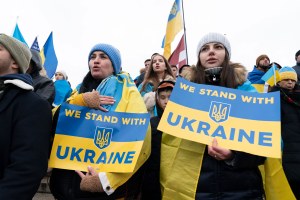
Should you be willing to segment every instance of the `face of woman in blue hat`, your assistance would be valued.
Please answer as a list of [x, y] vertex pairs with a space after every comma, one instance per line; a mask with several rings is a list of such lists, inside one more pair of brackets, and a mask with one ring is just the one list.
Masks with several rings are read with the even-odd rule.
[[111, 60], [109, 58], [104, 52], [100, 51], [95, 51], [90, 55], [89, 66], [90, 70], [93, 77], [93, 78], [98, 79], [104, 79], [109, 76], [113, 74], [114, 71]]

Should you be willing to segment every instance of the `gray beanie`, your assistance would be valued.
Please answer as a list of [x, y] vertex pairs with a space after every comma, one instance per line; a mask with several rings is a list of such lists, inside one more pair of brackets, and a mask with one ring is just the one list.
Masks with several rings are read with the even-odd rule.
[[211, 32], [213, 33], [209, 33], [202, 37], [198, 44], [197, 51], [197, 56], [199, 56], [200, 51], [202, 47], [206, 44], [213, 42], [221, 43], [225, 48], [229, 56], [229, 60], [231, 56], [231, 48], [230, 44], [228, 40], [223, 34], [217, 33]]
[[20, 73], [26, 73], [27, 69], [29, 68], [29, 64], [32, 56], [30, 50], [25, 44], [18, 40], [12, 37], [8, 36], [4, 34], [0, 34], [0, 44], [2, 44], [9, 52], [18, 65], [19, 67]]

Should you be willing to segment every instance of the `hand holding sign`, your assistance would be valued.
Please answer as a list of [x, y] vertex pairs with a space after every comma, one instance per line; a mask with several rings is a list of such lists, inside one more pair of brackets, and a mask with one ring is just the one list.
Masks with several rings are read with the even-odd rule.
[[233, 154], [231, 150], [223, 148], [219, 146], [218, 145], [217, 139], [215, 137], [212, 142], [212, 146], [209, 145], [208, 148], [208, 154], [218, 160], [227, 160], [232, 158]]
[[82, 191], [95, 192], [104, 192], [103, 188], [100, 181], [98, 174], [92, 167], [88, 166], [88, 172], [85, 174], [84, 175], [81, 171], [75, 170], [75, 171], [81, 178], [80, 188]]

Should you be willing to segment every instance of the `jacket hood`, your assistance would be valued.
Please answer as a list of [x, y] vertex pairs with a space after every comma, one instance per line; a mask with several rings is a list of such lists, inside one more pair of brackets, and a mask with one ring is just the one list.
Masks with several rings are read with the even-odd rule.
[[42, 63], [41, 59], [40, 54], [38, 51], [31, 49], [30, 49], [32, 56], [31, 60], [33, 63], [32, 67], [34, 68], [31, 70], [36, 71], [40, 71], [42, 68], [42, 64], [40, 63]]
[[8, 75], [0, 76], [0, 80], [3, 80], [4, 82], [4, 84], [12, 84], [16, 86], [25, 90], [33, 90], [33, 82], [31, 76], [28, 74], [10, 74]]
[[[234, 68], [234, 77], [236, 80], [238, 84], [238, 85], [242, 85], [243, 83], [247, 81], [247, 72], [246, 68], [242, 65], [238, 63], [230, 63], [230, 67]], [[192, 65], [194, 66], [189, 67], [187, 71], [186, 69], [182, 74], [182, 77], [190, 81], [193, 79], [194, 74], [196, 74], [196, 66]]]

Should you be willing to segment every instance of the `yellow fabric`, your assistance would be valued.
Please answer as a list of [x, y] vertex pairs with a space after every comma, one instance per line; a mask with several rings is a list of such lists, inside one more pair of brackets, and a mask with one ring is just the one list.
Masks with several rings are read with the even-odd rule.
[[254, 86], [255, 88], [257, 91], [257, 92], [261, 93], [265, 92], [264, 91], [265, 84], [252, 84], [253, 88]]
[[[178, 138], [164, 133], [162, 137], [161, 150], [161, 159], [160, 178], [162, 193], [162, 200], [194, 200], [201, 168], [202, 164], [203, 157], [206, 145]], [[189, 170], [182, 170], [183, 168]]]
[[69, 98], [68, 98], [67, 102], [70, 104], [81, 106], [86, 106], [88, 105], [84, 102], [83, 95], [84, 94], [79, 94], [75, 89], [75, 92], [74, 90]]
[[[127, 84], [127, 87], [123, 87], [122, 95], [122, 99], [119, 103], [115, 111], [118, 112], [145, 113], [147, 113], [147, 110], [143, 100], [135, 85], [130, 86], [129, 88]], [[148, 158], [151, 152], [151, 127], [149, 124], [146, 136], [142, 147], [141, 152], [134, 170], [132, 173], [106, 173], [107, 176], [111, 186], [114, 190], [126, 182], [143, 164]], [[126, 80], [122, 80], [124, 81], [124, 85], [126, 85]]]
[[267, 158], [264, 165], [264, 170], [262, 174], [264, 178], [265, 186], [266, 199], [269, 200], [296, 200], [296, 199], [290, 187], [285, 175], [280, 159], [272, 158]]
[[[79, 92], [75, 89], [74, 89], [71, 94], [69, 98], [68, 98], [66, 102], [70, 104], [81, 106], [86, 106], [86, 104], [83, 99], [83, 95], [78, 93]], [[54, 115], [57, 111], [60, 106], [57, 106], [53, 108], [52, 111], [52, 115], [54, 118]]]

